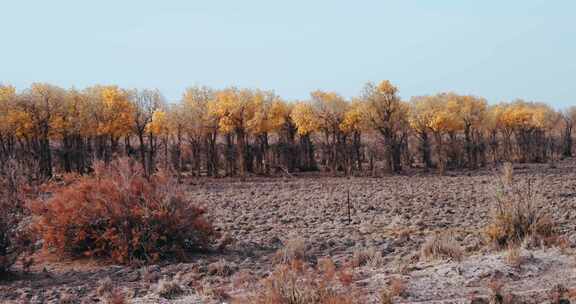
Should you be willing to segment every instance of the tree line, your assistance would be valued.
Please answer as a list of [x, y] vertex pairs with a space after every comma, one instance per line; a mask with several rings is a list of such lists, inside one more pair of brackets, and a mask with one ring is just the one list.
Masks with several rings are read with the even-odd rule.
[[576, 106], [558, 112], [545, 103], [520, 100], [490, 104], [482, 97], [449, 93], [414, 97], [407, 101], [400, 100], [397, 87], [386, 80], [377, 84], [367, 83], [358, 97], [347, 99], [335, 92], [313, 91], [308, 100], [287, 102], [272, 91], [252, 89], [227, 88], [218, 90], [199, 86], [187, 88], [178, 103], [167, 103], [161, 93], [156, 89], [131, 90], [113, 86], [94, 86], [82, 90], [61, 88], [50, 84], [35, 83], [20, 93], [11, 85], [0, 85], [0, 169], [7, 160], [14, 159], [27, 165], [33, 178], [44, 179], [52, 177], [57, 172], [88, 173], [94, 160], [109, 162], [118, 156], [128, 156], [138, 160], [148, 177], [159, 169], [173, 170], [180, 178], [184, 173], [199, 176], [226, 176], [267, 175], [307, 171], [325, 171], [337, 175], [378, 175], [383, 172], [398, 173], [411, 166], [442, 172], [453, 169], [475, 169], [503, 161], [522, 162], [544, 162], [572, 156], [572, 131], [576, 115]]

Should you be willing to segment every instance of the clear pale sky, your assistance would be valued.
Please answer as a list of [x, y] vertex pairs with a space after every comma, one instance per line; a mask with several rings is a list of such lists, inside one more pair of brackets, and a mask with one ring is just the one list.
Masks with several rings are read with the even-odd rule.
[[77, 1], [14, 0], [1, 3], [0, 82], [10, 83], [21, 89], [36, 81], [52, 83], [64, 87], [82, 88], [95, 84], [117, 84], [123, 87], [159, 88], [169, 100], [178, 100], [186, 86], [197, 84], [218, 88], [231, 86], [271, 89], [287, 99], [304, 99], [315, 89], [334, 90], [347, 97], [357, 95], [365, 82], [388, 79], [398, 86], [402, 97], [448, 91], [485, 96], [490, 102], [520, 98], [547, 102], [557, 107], [576, 104], [576, 1], [472, 1], [452, 0], [344, 1], [332, 0], [252, 1], [186, 1], [166, 0], [149, 1], [123, 0]]

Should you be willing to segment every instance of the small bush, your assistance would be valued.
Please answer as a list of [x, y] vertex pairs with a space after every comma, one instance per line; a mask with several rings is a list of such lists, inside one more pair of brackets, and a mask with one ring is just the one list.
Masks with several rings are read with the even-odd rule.
[[451, 234], [445, 234], [436, 233], [431, 237], [426, 240], [421, 249], [421, 257], [425, 259], [431, 260], [444, 259], [451, 259], [456, 261], [460, 261], [463, 256], [463, 250]]
[[408, 289], [406, 281], [400, 278], [395, 277], [390, 280], [389, 285], [389, 291], [391, 296], [393, 297], [395, 296], [404, 297], [407, 295], [407, 291]]
[[504, 293], [504, 285], [500, 280], [495, 279], [488, 282], [488, 287], [491, 292], [489, 299], [489, 303], [512, 304], [519, 303], [517, 297], [512, 293]]
[[304, 239], [297, 237], [290, 237], [284, 244], [282, 248], [277, 251], [274, 257], [274, 261], [277, 263], [286, 264], [292, 261], [297, 260], [308, 260], [306, 249], [306, 244]]
[[99, 297], [104, 297], [111, 293], [114, 289], [114, 284], [110, 277], [106, 277], [106, 278], [99, 281], [97, 286], [96, 293]]
[[216, 301], [219, 303], [224, 303], [231, 298], [229, 294], [224, 290], [224, 288], [217, 286], [213, 286], [210, 284], [201, 284], [203, 285], [196, 289], [197, 292], [202, 298], [207, 299], [211, 299]]
[[339, 274], [334, 275], [334, 270], [330, 262], [325, 261], [319, 266], [324, 270], [319, 270], [307, 267], [303, 262], [295, 260], [288, 264], [279, 264], [270, 276], [264, 280], [262, 289], [255, 294], [249, 301], [249, 303], [260, 304], [349, 304], [358, 303], [353, 295], [350, 291], [348, 286], [341, 283], [341, 280], [336, 280]]
[[129, 302], [128, 301], [125, 294], [121, 291], [117, 289], [114, 289], [106, 298], [106, 302], [104, 303], [111, 304], [126, 304]]
[[534, 191], [533, 181], [529, 180], [525, 181], [501, 182], [496, 193], [496, 202], [492, 211], [491, 220], [485, 229], [485, 234], [489, 242], [493, 244], [497, 249], [505, 249], [511, 246], [517, 246], [525, 240], [529, 239], [537, 243], [544, 243], [545, 240], [550, 239], [555, 235], [554, 224], [548, 210], [543, 198]]
[[101, 258], [124, 264], [139, 262], [155, 262], [161, 259], [181, 256], [188, 251], [207, 248], [214, 239], [215, 232], [210, 224], [203, 218], [204, 210], [185, 199], [183, 191], [175, 182], [165, 174], [159, 173], [146, 179], [140, 166], [126, 159], [121, 159], [113, 162], [107, 167], [101, 164], [96, 164], [94, 175], [83, 177], [73, 183], [55, 191], [50, 199], [31, 203], [31, 209], [35, 217], [35, 228], [44, 239], [44, 249], [53, 250], [60, 255], [74, 258], [87, 256]]
[[553, 304], [560, 304], [569, 303], [571, 302], [567, 299], [570, 295], [570, 290], [565, 287], [565, 286], [561, 284], [557, 284], [550, 290], [548, 294], [550, 303]]
[[505, 258], [506, 263], [510, 266], [516, 268], [520, 268], [523, 262], [524, 262], [524, 258], [522, 255], [521, 248], [517, 246], [510, 246], [507, 251]]
[[393, 304], [393, 297], [390, 293], [390, 291], [386, 288], [384, 288], [380, 290], [378, 297], [378, 303], [381, 304]]
[[208, 274], [218, 276], [222, 277], [226, 277], [231, 275], [235, 272], [237, 267], [223, 259], [219, 260], [219, 261], [212, 263], [208, 265]]
[[336, 276], [337, 270], [336, 264], [334, 262], [331, 258], [327, 257], [323, 258], [318, 259], [317, 265], [317, 269], [322, 272], [324, 277], [328, 280], [330, 281]]
[[156, 290], [157, 293], [160, 297], [168, 299], [173, 299], [183, 294], [185, 292], [184, 291], [180, 285], [174, 280], [165, 279], [161, 279], [158, 283]]
[[378, 267], [384, 264], [384, 259], [381, 252], [376, 249], [371, 247], [372, 248], [367, 248], [354, 251], [352, 258], [350, 261], [350, 266], [355, 267], [360, 267], [366, 265], [372, 267]]

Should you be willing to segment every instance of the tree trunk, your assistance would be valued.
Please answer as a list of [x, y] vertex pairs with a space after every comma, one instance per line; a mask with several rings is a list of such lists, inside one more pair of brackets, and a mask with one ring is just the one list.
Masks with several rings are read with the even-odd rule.
[[434, 135], [436, 143], [436, 152], [438, 159], [438, 171], [439, 175], [444, 175], [446, 167], [446, 163], [445, 159], [443, 146], [442, 135], [440, 132], [434, 132]]
[[430, 142], [428, 135], [428, 132], [424, 131], [420, 131], [422, 132], [418, 132], [418, 136], [420, 143], [420, 149], [422, 160], [427, 170], [432, 168], [433, 166], [431, 155], [431, 151]]
[[144, 169], [145, 176], [149, 177], [148, 173], [146, 155], [146, 146], [144, 138], [144, 133], [142, 132], [138, 132], [138, 136], [140, 148], [139, 151], [140, 155], [140, 159], [142, 167], [143, 171]]
[[564, 131], [563, 150], [563, 154], [561, 154], [565, 157], [572, 157], [572, 141], [573, 143], [572, 136], [572, 125], [571, 123], [567, 123]]
[[236, 130], [237, 146], [237, 155], [239, 167], [239, 174], [242, 179], [245, 178], [246, 174], [246, 139], [244, 131], [239, 129], [240, 130]]

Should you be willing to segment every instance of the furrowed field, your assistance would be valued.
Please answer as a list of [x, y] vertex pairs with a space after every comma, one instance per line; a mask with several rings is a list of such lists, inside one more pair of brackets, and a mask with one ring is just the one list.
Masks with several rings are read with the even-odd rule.
[[576, 161], [572, 157], [575, 108], [558, 111], [545, 104], [520, 100], [490, 104], [482, 97], [444, 93], [401, 101], [396, 87], [386, 80], [378, 84], [367, 84], [359, 96], [348, 100], [333, 92], [315, 91], [307, 101], [286, 102], [270, 91], [230, 88], [216, 91], [205, 87], [188, 88], [179, 103], [167, 103], [157, 90], [127, 90], [114, 86], [97, 86], [78, 91], [38, 83], [19, 93], [11, 86], [0, 87], [0, 303], [254, 303], [258, 304], [437, 303], [568, 303], [576, 294]]

